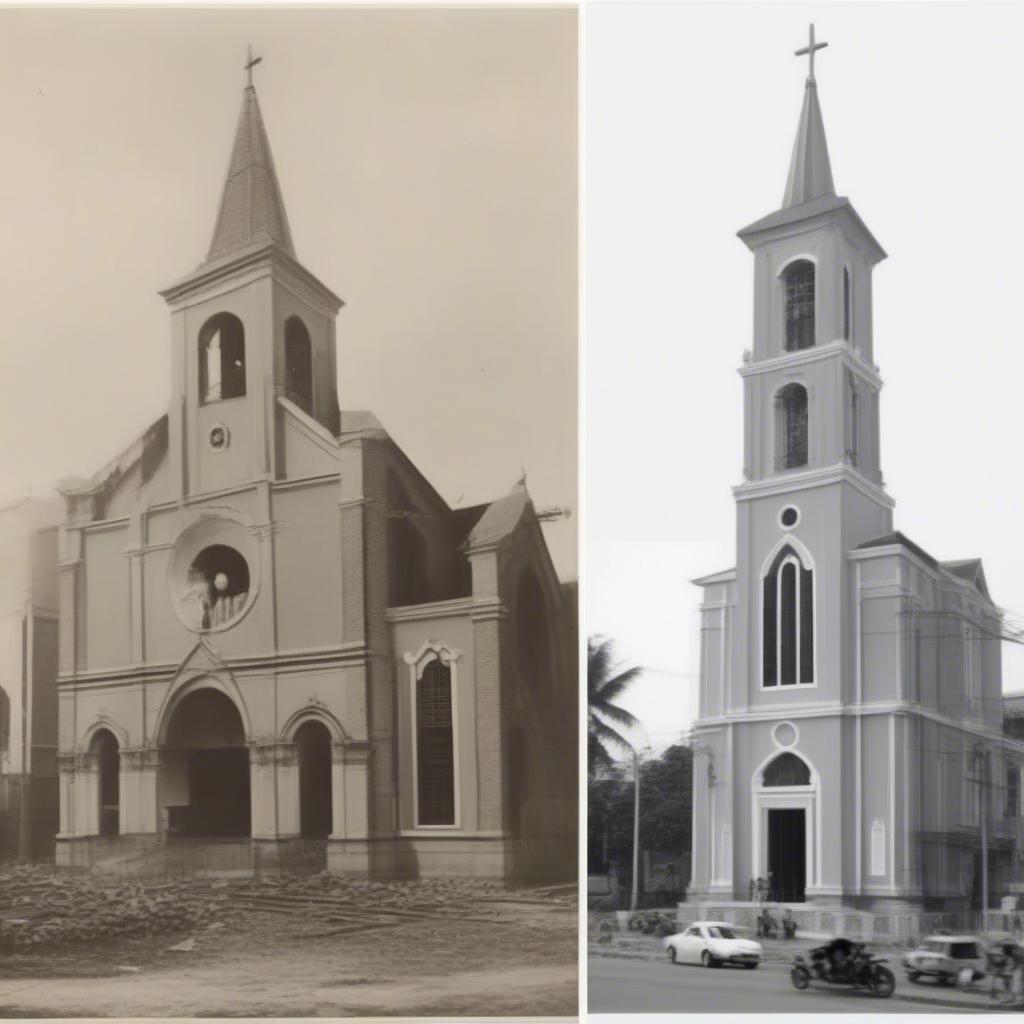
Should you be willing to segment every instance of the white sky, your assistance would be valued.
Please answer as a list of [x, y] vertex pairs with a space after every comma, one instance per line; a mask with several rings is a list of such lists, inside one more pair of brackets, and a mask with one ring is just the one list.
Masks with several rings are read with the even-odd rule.
[[338, 320], [341, 407], [372, 410], [449, 503], [474, 504], [504, 495], [525, 470], [537, 506], [570, 506], [574, 518], [544, 526], [560, 576], [576, 577], [577, 271], [577, 47], [575, 11], [253, 10], [142, 9], [128, 10], [0, 9], [0, 122], [5, 153], [0, 163], [0, 467], [0, 499], [45, 490], [63, 476], [89, 476], [116, 455], [167, 407], [170, 319], [157, 291], [186, 274], [206, 256], [243, 94], [246, 44], [264, 58], [255, 79], [299, 259], [347, 303]]
[[[1023, 474], [1024, 376], [1020, 235], [1024, 220], [1024, 130], [1019, 113], [1024, 87], [1024, 6], [978, 4], [596, 4], [585, 10], [585, 315], [586, 631], [615, 637], [623, 658], [654, 668], [623, 703], [643, 720], [653, 747], [665, 746], [691, 719], [698, 591], [687, 580], [735, 564], [735, 514], [730, 488], [742, 478], [740, 357], [752, 340], [752, 259], [735, 230], [780, 207], [802, 96], [807, 61], [792, 54], [806, 42], [809, 21], [829, 47], [816, 56], [816, 74], [838, 194], [847, 195], [890, 256], [874, 273], [874, 354], [883, 378], [881, 452], [887, 490], [896, 499], [895, 526], [938, 559], [982, 557], [992, 598], [1005, 608], [1024, 614]], [[1004, 648], [1004, 689], [1024, 688], [1022, 649]]]

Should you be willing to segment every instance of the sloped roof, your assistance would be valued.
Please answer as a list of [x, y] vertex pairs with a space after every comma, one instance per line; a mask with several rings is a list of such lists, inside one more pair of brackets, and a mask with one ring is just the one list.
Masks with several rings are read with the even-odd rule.
[[256, 245], [272, 243], [278, 245], [290, 255], [295, 256], [289, 225], [255, 89], [251, 84], [245, 90], [232, 153], [207, 261], [211, 262]]
[[469, 547], [483, 546], [498, 543], [513, 532], [519, 524], [527, 507], [533, 506], [524, 481], [519, 481], [508, 494], [491, 503], [470, 532], [467, 543]]
[[940, 563], [943, 569], [971, 584], [988, 599], [991, 600], [987, 586], [981, 560], [976, 558], [964, 560], [945, 561]]
[[808, 77], [782, 205], [785, 208], [801, 205], [823, 196], [834, 196], [835, 192], [822, 115], [814, 79]]
[[926, 552], [899, 531], [893, 531], [863, 543], [858, 546], [857, 550], [861, 550], [896, 545], [902, 546], [914, 554], [932, 568], [937, 568], [939, 564], [938, 560]]

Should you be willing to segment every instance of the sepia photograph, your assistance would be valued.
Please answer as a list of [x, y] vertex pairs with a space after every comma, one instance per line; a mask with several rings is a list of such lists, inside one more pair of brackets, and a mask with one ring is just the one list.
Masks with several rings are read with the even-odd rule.
[[1024, 558], [1019, 531], [1024, 492], [1017, 448], [1024, 429], [1019, 383], [1024, 367], [1019, 319], [1024, 138], [1013, 111], [1024, 90], [1024, 7], [980, 4], [604, 4], [585, 9], [584, 619], [588, 710], [586, 863], [589, 1013], [967, 1013], [1022, 1006], [1024, 983]]
[[577, 12], [573, 7], [382, 7], [0, 9], [0, 92], [4, 337], [0, 350], [0, 551], [0, 1015], [6, 1017], [576, 1016], [578, 1012], [579, 632], [577, 627], [578, 121]]

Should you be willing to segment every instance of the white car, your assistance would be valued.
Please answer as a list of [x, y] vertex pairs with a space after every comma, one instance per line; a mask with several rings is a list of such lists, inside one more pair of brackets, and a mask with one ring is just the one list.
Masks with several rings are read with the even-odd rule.
[[763, 948], [758, 942], [740, 937], [737, 933], [739, 927], [726, 922], [708, 921], [697, 921], [682, 932], [668, 937], [663, 942], [672, 963], [699, 963], [707, 967], [717, 967], [724, 963], [742, 965], [748, 969], [755, 969], [759, 964]]

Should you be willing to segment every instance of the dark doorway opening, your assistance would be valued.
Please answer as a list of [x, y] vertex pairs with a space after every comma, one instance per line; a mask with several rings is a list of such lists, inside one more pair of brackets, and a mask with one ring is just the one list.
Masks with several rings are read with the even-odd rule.
[[768, 809], [768, 870], [771, 875], [771, 886], [772, 900], [778, 902], [804, 902], [806, 879], [806, 818], [804, 809]]
[[110, 732], [103, 730], [97, 735], [93, 749], [97, 757], [99, 776], [99, 834], [103, 836], [119, 835], [119, 747], [116, 739]]
[[251, 832], [250, 762], [243, 724], [237, 706], [224, 694], [211, 688], [203, 688], [187, 695], [175, 710], [169, 726], [163, 760], [165, 803], [169, 833], [176, 836], [247, 837]]
[[332, 832], [332, 818], [331, 737], [326, 727], [321, 722], [307, 722], [297, 730], [296, 741], [299, 772], [300, 807], [300, 833], [305, 838], [326, 838]]
[[249, 752], [244, 748], [195, 750], [191, 753], [189, 761], [190, 820], [188, 824], [191, 834], [205, 836], [248, 836], [250, 832]]

